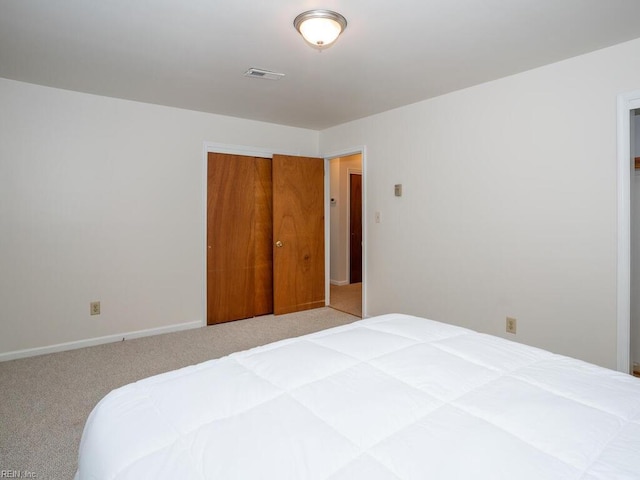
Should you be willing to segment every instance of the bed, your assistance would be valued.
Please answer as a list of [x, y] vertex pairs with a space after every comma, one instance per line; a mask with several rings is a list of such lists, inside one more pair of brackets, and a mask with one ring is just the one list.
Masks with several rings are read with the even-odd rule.
[[263, 346], [139, 381], [111, 392], [93, 410], [86, 423], [80, 446], [77, 479], [257, 479], [398, 480], [421, 479], [640, 479], [640, 381], [631, 376], [485, 334], [413, 316], [390, 314]]

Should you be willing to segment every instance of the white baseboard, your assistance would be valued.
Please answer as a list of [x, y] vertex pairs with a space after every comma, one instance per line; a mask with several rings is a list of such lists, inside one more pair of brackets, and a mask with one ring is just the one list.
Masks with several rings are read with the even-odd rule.
[[331, 285], [340, 286], [348, 285], [350, 281], [346, 280], [339, 281], [337, 280], [330, 280], [330, 283]]
[[106, 336], [46, 346], [3, 353], [0, 353], [0, 362], [40, 355], [60, 352], [109, 343], [162, 334], [203, 327], [202, 321], [195, 321], [187, 323], [172, 325], [150, 329], [110, 335]]

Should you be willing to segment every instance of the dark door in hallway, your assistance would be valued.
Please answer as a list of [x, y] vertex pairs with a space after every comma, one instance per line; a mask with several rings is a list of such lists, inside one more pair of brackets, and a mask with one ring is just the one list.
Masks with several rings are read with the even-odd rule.
[[362, 281], [362, 175], [351, 173], [349, 182], [350, 188], [350, 269], [350, 283], [358, 283]]

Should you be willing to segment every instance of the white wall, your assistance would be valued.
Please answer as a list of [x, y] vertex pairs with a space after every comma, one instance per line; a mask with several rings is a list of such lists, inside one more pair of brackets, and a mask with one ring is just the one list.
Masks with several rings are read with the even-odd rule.
[[331, 217], [330, 222], [330, 255], [331, 263], [330, 279], [333, 284], [344, 285], [349, 283], [349, 260], [348, 256], [350, 232], [349, 219], [349, 207], [350, 203], [349, 192], [349, 172], [362, 172], [362, 157], [359, 153], [349, 156], [330, 159], [330, 196], [335, 200], [335, 204], [331, 204], [330, 213]]
[[[60, 90], [0, 79], [0, 359], [23, 355], [25, 350], [145, 330], [193, 326], [203, 322], [204, 223], [203, 202], [203, 149], [204, 141], [318, 156], [318, 132]], [[102, 315], [89, 317], [89, 301], [101, 300]]]
[[[640, 88], [640, 40], [631, 42], [325, 130], [320, 137], [321, 151], [339, 151], [355, 145], [367, 145], [367, 206], [369, 215], [380, 210], [382, 222], [378, 225], [370, 217], [366, 234], [367, 258], [368, 314], [396, 311], [417, 314], [494, 334], [616, 368], [616, 95]], [[517, 336], [505, 334], [505, 316], [518, 318]], [[394, 197], [393, 184], [403, 183], [403, 197]]]

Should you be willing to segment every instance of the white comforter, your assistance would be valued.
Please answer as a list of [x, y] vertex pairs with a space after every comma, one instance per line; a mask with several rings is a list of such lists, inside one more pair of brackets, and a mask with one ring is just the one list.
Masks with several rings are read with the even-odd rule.
[[632, 377], [502, 339], [416, 317], [391, 314], [276, 343], [143, 380], [111, 392], [96, 407], [87, 421], [80, 448], [78, 479], [297, 479], [364, 480], [447, 479], [640, 479], [640, 381]]

